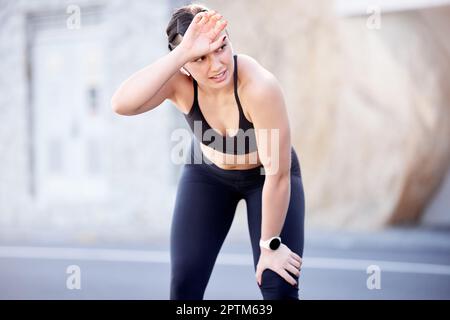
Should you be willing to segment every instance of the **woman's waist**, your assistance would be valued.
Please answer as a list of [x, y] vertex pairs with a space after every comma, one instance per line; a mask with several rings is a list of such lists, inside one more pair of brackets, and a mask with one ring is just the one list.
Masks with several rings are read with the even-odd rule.
[[210, 147], [200, 143], [200, 148], [204, 158], [207, 162], [213, 164], [218, 167], [224, 170], [247, 170], [255, 168], [261, 166], [261, 162], [257, 151], [252, 152], [245, 154], [238, 154], [238, 155], [219, 152]]
[[[190, 157], [191, 163], [198, 164], [207, 165], [220, 173], [233, 175], [234, 174], [244, 174], [253, 175], [251, 174], [261, 175], [260, 172], [264, 172], [264, 168], [261, 162], [257, 151], [244, 155], [225, 155], [223, 154], [217, 155], [217, 151], [209, 150], [207, 146], [201, 144], [198, 140], [194, 138], [191, 145]], [[293, 146], [291, 146], [291, 174], [296, 175], [301, 175], [300, 170], [300, 166], [297, 154]]]

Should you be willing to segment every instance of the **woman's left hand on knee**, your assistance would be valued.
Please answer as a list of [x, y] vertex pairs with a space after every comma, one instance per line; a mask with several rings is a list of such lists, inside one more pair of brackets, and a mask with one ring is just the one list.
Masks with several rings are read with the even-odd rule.
[[256, 278], [259, 286], [261, 286], [262, 274], [265, 269], [270, 269], [277, 273], [289, 283], [292, 285], [296, 285], [297, 283], [295, 279], [287, 271], [299, 277], [302, 263], [302, 258], [298, 255], [289, 249], [285, 244], [281, 244], [279, 248], [275, 250], [261, 248], [261, 252], [259, 260], [257, 265], [256, 272]]

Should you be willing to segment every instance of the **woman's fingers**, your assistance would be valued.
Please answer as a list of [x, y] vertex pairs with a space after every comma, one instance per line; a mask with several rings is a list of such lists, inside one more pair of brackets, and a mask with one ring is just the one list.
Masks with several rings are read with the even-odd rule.
[[213, 18], [216, 13], [214, 12], [216, 11], [207, 11], [209, 12], [205, 12], [204, 17], [205, 22], [204, 24], [209, 26], [210, 25], [215, 22], [214, 18]]
[[282, 269], [277, 272], [277, 273], [281, 276], [289, 283], [292, 285], [296, 285], [297, 283], [294, 278], [290, 275], [289, 274], [285, 269]]
[[222, 17], [222, 15], [221, 15], [217, 13], [218, 14], [213, 14], [215, 15], [211, 16], [211, 20], [213, 21], [217, 21], [221, 19]]
[[209, 19], [208, 15], [203, 12], [202, 12], [198, 14], [202, 16], [201, 17], [199, 21], [198, 20], [198, 25], [200, 26], [204, 26], [208, 21]]
[[301, 263], [302, 263], [302, 258], [300, 256], [293, 252], [291, 252], [291, 257], [292, 257]]
[[211, 23], [211, 28], [214, 30], [216, 30], [219, 25], [223, 22], [219, 20], [222, 18], [220, 15], [216, 15], [210, 19]]
[[226, 27], [228, 22], [226, 20], [222, 20], [217, 22], [214, 27], [214, 35], [216, 36], [222, 32]]
[[220, 38], [216, 40], [212, 43], [210, 47], [212, 52], [213, 51], [214, 51], [221, 47], [223, 45], [224, 41], [223, 37], [220, 37]]
[[[209, 36], [214, 42], [218, 41], [222, 42], [222, 36], [219, 37], [219, 36], [225, 28], [227, 24], [227, 21], [225, 20], [221, 20], [223, 21], [217, 21], [212, 29], [212, 30]], [[220, 43], [219, 47], [221, 45]]]
[[204, 14], [201, 12], [199, 14], [198, 12], [194, 18], [194, 22], [197, 23], [201, 20]]
[[286, 267], [285, 268], [285, 269], [298, 277], [300, 275], [300, 271], [299, 268], [293, 265], [288, 263]]
[[301, 267], [301, 263], [297, 260], [293, 258], [290, 258], [289, 261], [289, 263], [293, 265], [298, 269], [302, 268]]
[[213, 12], [215, 11], [212, 11], [208, 12], [201, 12], [203, 13], [203, 17], [202, 18], [199, 22], [198, 24], [201, 26], [205, 26], [203, 29], [204, 32], [207, 32], [214, 28], [218, 22], [222, 17], [223, 16], [218, 13]]
[[212, 11], [198, 13], [194, 18], [194, 21], [198, 27], [202, 28], [203, 33], [204, 32], [209, 32], [210, 30], [214, 30], [215, 35], [217, 36], [217, 34], [221, 32], [226, 24], [222, 21], [219, 20], [223, 17], [218, 12], [217, 14], [214, 10], [210, 10]]
[[219, 14], [215, 14], [215, 15], [210, 16], [207, 26], [209, 32], [209, 30], [214, 30], [217, 25], [217, 24], [221, 23], [218, 21], [222, 18]]

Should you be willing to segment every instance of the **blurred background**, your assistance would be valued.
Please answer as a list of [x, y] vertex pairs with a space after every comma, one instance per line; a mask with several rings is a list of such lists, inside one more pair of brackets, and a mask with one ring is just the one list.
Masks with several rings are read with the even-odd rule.
[[[438, 0], [328, 0], [234, 1], [212, 0], [197, 2], [221, 13], [229, 21], [228, 28], [235, 53], [249, 54], [279, 79], [284, 92], [290, 119], [292, 140], [300, 159], [306, 196], [305, 266], [300, 295], [306, 299], [378, 299], [427, 298], [450, 299], [450, 37], [450, 1]], [[171, 162], [172, 132], [181, 127], [188, 129], [182, 114], [168, 101], [152, 111], [129, 118], [112, 113], [110, 98], [123, 79], [167, 53], [166, 26], [174, 9], [191, 2], [179, 0], [18, 0], [0, 0], [0, 299], [44, 298], [105, 299], [125, 298], [168, 299], [169, 282], [169, 240], [170, 224], [181, 165]], [[254, 279], [244, 201], [240, 202], [231, 230], [210, 281], [205, 298], [232, 299], [261, 299]], [[81, 266], [83, 289], [67, 287], [68, 265]], [[381, 288], [370, 288], [370, 265], [380, 266]], [[234, 290], [239, 282], [243, 290]]]

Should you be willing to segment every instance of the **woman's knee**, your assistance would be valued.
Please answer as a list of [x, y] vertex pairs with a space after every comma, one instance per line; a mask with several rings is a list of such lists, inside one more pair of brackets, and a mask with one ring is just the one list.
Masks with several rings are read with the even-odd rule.
[[194, 255], [179, 255], [172, 257], [171, 264], [170, 295], [171, 300], [202, 300], [211, 272], [212, 268], [210, 264], [205, 263], [205, 257], [197, 257]]
[[204, 295], [205, 287], [200, 279], [195, 279], [195, 277], [184, 272], [178, 272], [171, 275], [170, 290], [170, 300], [202, 300]]
[[[264, 300], [298, 300], [298, 284], [294, 286], [289, 283], [283, 278], [275, 272], [269, 269], [265, 269], [262, 275], [260, 289], [263, 296]], [[290, 273], [289, 274], [298, 282], [298, 277]]]

